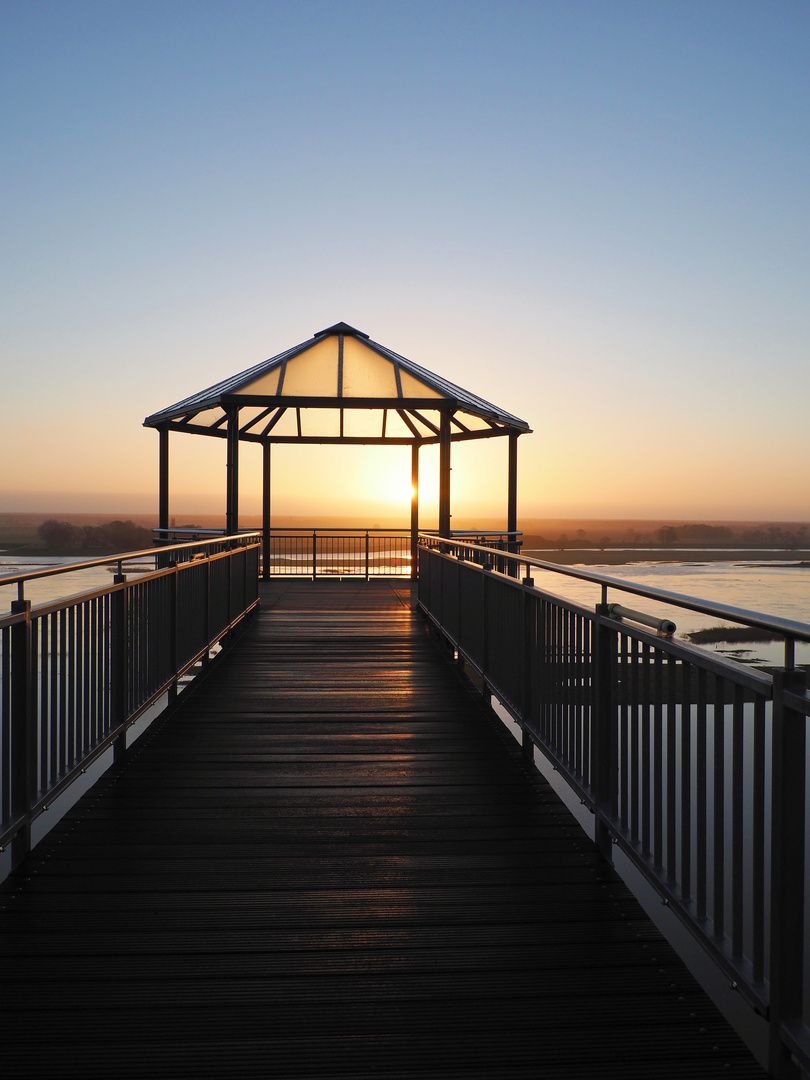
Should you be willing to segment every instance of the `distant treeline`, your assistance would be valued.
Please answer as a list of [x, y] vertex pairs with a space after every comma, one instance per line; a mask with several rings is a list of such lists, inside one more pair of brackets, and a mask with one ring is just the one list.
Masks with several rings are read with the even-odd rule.
[[95, 526], [87, 525], [81, 526], [54, 519], [47, 519], [37, 529], [37, 536], [49, 551], [60, 553], [96, 553], [105, 554], [133, 550], [141, 550], [152, 546], [152, 534], [150, 530], [129, 520], [123, 521], [118, 520]]
[[804, 525], [789, 528], [775, 525], [760, 526], [736, 529], [724, 525], [687, 524], [676, 526], [663, 526], [655, 531], [655, 537], [661, 544], [678, 543], [707, 543], [712, 544], [738, 542], [747, 545], [770, 545], [782, 547], [791, 547], [805, 544], [808, 540], [808, 527]]
[[602, 547], [618, 545], [643, 546], [649, 545], [667, 547], [705, 545], [709, 547], [769, 547], [789, 549], [807, 546], [810, 542], [810, 527], [806, 525], [790, 526], [767, 525], [735, 528], [731, 526], [696, 523], [673, 526], [665, 525], [649, 532], [631, 528], [602, 535], [580, 529], [570, 536], [564, 532], [555, 538], [534, 535], [530, 537], [531, 545], [546, 546], [559, 548]]

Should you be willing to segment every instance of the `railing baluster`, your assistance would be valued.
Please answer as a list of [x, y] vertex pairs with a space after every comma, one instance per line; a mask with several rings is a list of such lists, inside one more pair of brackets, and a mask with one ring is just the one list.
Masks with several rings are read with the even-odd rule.
[[59, 613], [59, 645], [58, 656], [59, 690], [58, 720], [59, 726], [59, 747], [57, 775], [61, 776], [67, 770], [68, 752], [68, 732], [69, 728], [68, 711], [68, 659], [67, 636], [67, 611], [63, 608]]
[[653, 772], [653, 763], [651, 755], [651, 742], [653, 718], [652, 679], [652, 660], [647, 642], [642, 642], [641, 653], [643, 678], [642, 687], [641, 774], [641, 838], [642, 852], [646, 857], [653, 853], [652, 820], [652, 795], [651, 788]]
[[51, 767], [51, 729], [49, 711], [49, 681], [50, 667], [48, 661], [48, 615], [37, 618], [35, 625], [37, 629], [34, 637], [39, 639], [37, 659], [39, 671], [39, 690], [38, 703], [39, 725], [39, 785], [42, 790], [47, 790], [50, 785], [53, 775]]
[[[110, 697], [111, 713], [109, 725], [111, 732], [124, 722], [128, 711], [127, 647], [128, 627], [128, 591], [126, 575], [115, 574], [113, 583], [121, 587], [111, 594], [110, 615], [110, 670], [111, 690]], [[116, 741], [114, 749], [116, 758], [121, 758], [125, 748], [125, 737], [123, 732]], [[138, 593], [133, 590], [133, 599]]]
[[66, 683], [67, 707], [66, 725], [67, 729], [67, 749], [64, 770], [68, 771], [76, 759], [77, 725], [77, 706], [76, 697], [77, 693], [76, 678], [77, 665], [76, 644], [77, 637], [76, 614], [76, 608], [72, 606], [67, 609], [67, 634], [65, 654], [67, 673]]
[[13, 627], [7, 626], [0, 629], [0, 821], [9, 821], [12, 815], [12, 750], [13, 742], [11, 733], [13, 720], [12, 715], [11, 676], [12, 667], [11, 650]]
[[[669, 655], [666, 662], [667, 686], [665, 743], [666, 749], [666, 870], [668, 883], [674, 884], [677, 880], [677, 838], [678, 832], [677, 809], [677, 727], [676, 723], [678, 674], [679, 668], [674, 657]], [[681, 723], [685, 723], [681, 709]]]
[[735, 684], [733, 691], [732, 742], [731, 818], [731, 939], [733, 956], [743, 958], [744, 880], [743, 861], [744, 844], [743, 827], [744, 795], [743, 781], [744, 713], [743, 688]]
[[47, 616], [49, 632], [49, 650], [48, 663], [50, 671], [49, 680], [49, 703], [48, 707], [50, 750], [50, 773], [53, 783], [58, 778], [60, 762], [59, 729], [60, 722], [59, 699], [59, 651], [58, 634], [59, 614], [52, 612]]
[[642, 661], [641, 642], [635, 639], [632, 643], [631, 659], [632, 677], [632, 686], [630, 730], [630, 779], [632, 798], [632, 814], [631, 837], [633, 843], [640, 843], [642, 832], [642, 795], [643, 785], [641, 773], [641, 730], [643, 715], [643, 702], [642, 697], [644, 682], [642, 675]]
[[713, 728], [713, 907], [712, 912], [715, 938], [721, 938], [725, 930], [725, 722], [725, 680], [716, 677]]
[[680, 786], [681, 809], [680, 820], [680, 883], [681, 892], [685, 900], [690, 900], [692, 893], [692, 759], [692, 702], [693, 670], [691, 665], [684, 660], [680, 663], [681, 675], [681, 725], [680, 758], [681, 781]]
[[753, 978], [756, 983], [762, 982], [764, 974], [765, 908], [765, 763], [766, 759], [765, 738], [765, 700], [757, 696], [754, 709], [752, 779], [752, 808], [753, 820], [752, 843], [752, 919], [753, 927], [752, 954]]
[[708, 705], [707, 672], [701, 667], [697, 673], [696, 746], [695, 760], [696, 790], [696, 917], [701, 922], [707, 917], [707, 865], [708, 853], [707, 849], [708, 829], [707, 806], [708, 752], [708, 722], [707, 713]]
[[595, 842], [605, 858], [612, 862], [612, 824], [618, 816], [617, 761], [617, 716], [618, 708], [616, 688], [618, 642], [616, 632], [602, 620], [609, 614], [608, 605], [598, 605], [596, 609], [593, 669], [595, 686], [592, 700], [591, 721], [593, 728], [593, 753], [595, 757], [595, 766], [591, 772], [596, 803]]

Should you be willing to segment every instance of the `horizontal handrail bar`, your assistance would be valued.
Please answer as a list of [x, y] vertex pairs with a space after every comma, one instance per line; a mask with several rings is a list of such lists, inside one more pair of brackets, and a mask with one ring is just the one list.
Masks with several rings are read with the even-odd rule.
[[609, 605], [609, 613], [613, 618], [626, 619], [654, 629], [666, 636], [671, 636], [676, 632], [677, 626], [673, 621], [665, 619], [658, 619], [615, 603]]
[[[524, 535], [522, 531], [496, 530], [452, 530], [452, 538], [475, 537], [497, 536], [500, 537], [518, 537]], [[423, 534], [435, 537], [440, 536], [438, 530], [422, 530]]]
[[[722, 604], [637, 583], [522, 555], [499, 551], [496, 558], [512, 563], [517, 567], [528, 566], [590, 582], [605, 588], [613, 588], [678, 607], [764, 630], [789, 638], [810, 642], [810, 625], [781, 617]], [[480, 552], [483, 557], [491, 558], [493, 553], [491, 548], [462, 541], [444, 538], [428, 533], [420, 532], [418, 536], [434, 545], [458, 545], [466, 550]]]
[[666, 655], [692, 664], [721, 678], [728, 678], [766, 699], [770, 699], [772, 695], [772, 676], [759, 670], [755, 667], [744, 664], [708, 649], [704, 646], [694, 645], [684, 640], [654, 634], [639, 625], [635, 626], [603, 616], [603, 623], [613, 629], [648, 645]]
[[[163, 558], [172, 552], [201, 546], [211, 541], [193, 541], [157, 548], [150, 548], [120, 553], [91, 560], [42, 568], [21, 573], [0, 576], [0, 587], [26, 581], [80, 571], [96, 567], [130, 561], [136, 558]], [[250, 537], [261, 537], [261, 531], [252, 531], [247, 533], [232, 534], [220, 537], [221, 541], [234, 540], [243, 540]]]
[[[410, 526], [392, 527], [357, 527], [303, 526], [272, 526], [269, 531], [273, 533], [289, 533], [296, 532], [312, 534], [314, 532], [321, 534], [329, 533], [334, 534], [355, 533], [359, 534], [374, 533], [393, 533], [410, 535]], [[221, 536], [224, 530], [197, 528], [189, 526], [170, 528], [152, 528], [153, 533], [167, 534], [192, 533], [196, 535], [209, 534], [213, 536]], [[249, 530], [236, 535], [240, 536], [257, 534], [262, 536], [262, 530]], [[486, 535], [481, 532], [474, 535]]]

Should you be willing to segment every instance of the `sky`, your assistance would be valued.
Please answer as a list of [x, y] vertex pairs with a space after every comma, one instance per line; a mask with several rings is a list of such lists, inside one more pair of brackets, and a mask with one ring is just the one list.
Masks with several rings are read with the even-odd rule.
[[[143, 417], [345, 320], [392, 349], [528, 421], [535, 433], [520, 438], [519, 505], [521, 516], [810, 520], [810, 437], [806, 414], [810, 385], [810, 5], [804, 0], [533, 0], [296, 0], [0, 1], [0, 395], [0, 511], [150, 512], [157, 509], [157, 434], [142, 427]], [[274, 450], [273, 513], [408, 515], [409, 452], [287, 448]], [[224, 509], [224, 444], [178, 435], [172, 441], [171, 512], [185, 516]], [[506, 439], [453, 449], [453, 513], [489, 517], [506, 514]], [[241, 507], [259, 510], [259, 460], [250, 447], [244, 454]], [[423, 452], [423, 505], [430, 514], [434, 459]]]

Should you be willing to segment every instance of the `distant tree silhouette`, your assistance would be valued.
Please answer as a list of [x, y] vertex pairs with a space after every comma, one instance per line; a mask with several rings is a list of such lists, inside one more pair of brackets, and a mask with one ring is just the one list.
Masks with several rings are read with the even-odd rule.
[[663, 544], [670, 544], [676, 542], [678, 539], [678, 530], [672, 526], [661, 526], [656, 532], [656, 538]]
[[728, 526], [714, 526], [702, 523], [700, 524], [686, 524], [679, 527], [678, 531], [681, 541], [698, 541], [723, 542], [729, 540], [733, 534]]
[[136, 524], [130, 520], [122, 521], [118, 520], [97, 526], [76, 526], [69, 522], [49, 518], [38, 527], [37, 535], [48, 550], [59, 553], [91, 553], [104, 554], [143, 549], [153, 546], [151, 530]]
[[83, 545], [83, 531], [70, 523], [65, 521], [59, 521], [55, 519], [48, 519], [38, 527], [37, 533], [48, 549], [55, 551], [69, 551], [81, 549]]

